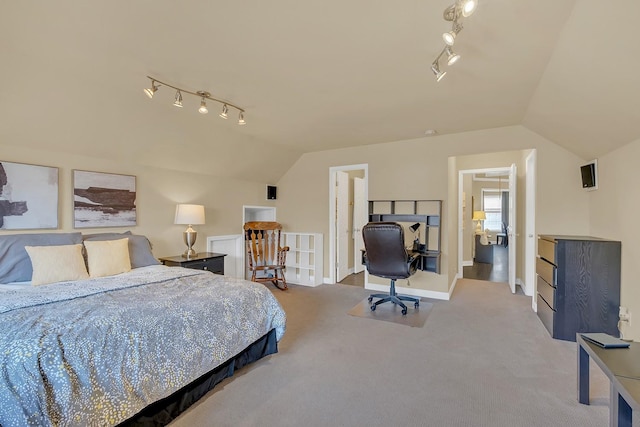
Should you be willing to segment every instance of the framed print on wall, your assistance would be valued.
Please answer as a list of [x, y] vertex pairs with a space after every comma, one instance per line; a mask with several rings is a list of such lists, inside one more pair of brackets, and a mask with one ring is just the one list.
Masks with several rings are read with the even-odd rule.
[[0, 229], [10, 230], [23, 229], [58, 229], [58, 168], [52, 167], [10, 162], [0, 161]]
[[117, 227], [135, 226], [137, 222], [136, 211], [136, 176], [77, 170], [73, 170], [74, 216], [74, 228]]

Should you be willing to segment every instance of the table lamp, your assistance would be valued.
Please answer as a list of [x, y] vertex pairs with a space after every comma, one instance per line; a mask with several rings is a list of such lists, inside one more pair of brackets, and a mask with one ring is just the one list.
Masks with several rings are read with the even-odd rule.
[[409, 230], [413, 232], [414, 234], [413, 248], [414, 252], [419, 250], [419, 246], [420, 244], [418, 236], [414, 233], [419, 229], [420, 225], [420, 223], [415, 223], [409, 227]]
[[476, 233], [480, 234], [481, 232], [482, 234], [482, 229], [481, 222], [485, 220], [486, 220], [486, 215], [484, 211], [474, 211], [473, 214], [472, 220], [477, 222], [476, 229]]
[[198, 233], [192, 228], [192, 225], [198, 225], [205, 224], [205, 214], [203, 205], [183, 204], [178, 204], [176, 208], [174, 224], [181, 225], [188, 225], [188, 228], [183, 233], [184, 241], [187, 246], [187, 249], [183, 255], [185, 258], [195, 257], [197, 254], [193, 248]]

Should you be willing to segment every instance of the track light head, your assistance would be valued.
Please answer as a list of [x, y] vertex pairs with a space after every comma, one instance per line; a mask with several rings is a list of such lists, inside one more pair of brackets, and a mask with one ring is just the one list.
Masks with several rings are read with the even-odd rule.
[[467, 17], [471, 15], [476, 9], [478, 4], [478, 0], [464, 0], [461, 6], [461, 12], [464, 17]]
[[200, 106], [198, 111], [202, 114], [207, 114], [208, 112], [208, 110], [205, 99], [203, 98], [202, 98]]
[[238, 125], [245, 125], [246, 123], [244, 116], [242, 111], [241, 110], [239, 114]]
[[149, 98], [153, 98], [154, 95], [157, 90], [158, 90], [159, 86], [155, 85], [155, 80], [152, 80], [151, 82], [151, 86], [150, 88], [146, 88], [145, 87], [144, 92]]
[[446, 74], [446, 72], [440, 71], [437, 61], [432, 64], [431, 69], [435, 75], [436, 77], [437, 82], [439, 82]]
[[208, 109], [206, 103], [205, 98], [207, 98], [211, 95], [208, 92], [204, 91], [199, 91], [195, 93], [201, 97], [201, 101], [200, 106], [198, 110], [201, 114], [206, 114], [208, 113]]
[[173, 104], [175, 106], [181, 108], [183, 107], [182, 100], [182, 95], [180, 91], [178, 90], [176, 93], [175, 100]]
[[219, 115], [221, 118], [226, 119], [228, 118], [228, 109], [227, 104], [223, 104], [222, 112]]
[[451, 47], [447, 46], [445, 49], [447, 56], [447, 65], [451, 66], [455, 63], [461, 58], [460, 55], [452, 51]]
[[457, 34], [454, 30], [451, 30], [451, 31], [443, 33], [442, 37], [446, 45], [451, 46], [455, 43], [455, 38]]

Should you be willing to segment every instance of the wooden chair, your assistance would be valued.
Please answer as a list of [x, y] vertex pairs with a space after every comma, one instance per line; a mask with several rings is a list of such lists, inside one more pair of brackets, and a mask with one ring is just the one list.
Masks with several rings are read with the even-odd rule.
[[[278, 222], [255, 221], [245, 223], [243, 227], [244, 231], [249, 263], [249, 268], [252, 273], [251, 280], [255, 282], [271, 282], [278, 288], [282, 290], [288, 290], [284, 273], [285, 269], [286, 254], [290, 250], [288, 246], [280, 247], [280, 238], [282, 227]], [[258, 271], [262, 274], [257, 275]]]

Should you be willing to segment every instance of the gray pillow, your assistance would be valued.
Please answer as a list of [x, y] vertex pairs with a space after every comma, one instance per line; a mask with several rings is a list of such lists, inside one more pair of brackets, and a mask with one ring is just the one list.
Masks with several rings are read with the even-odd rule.
[[31, 281], [33, 272], [31, 261], [24, 247], [27, 246], [42, 246], [69, 245], [82, 243], [82, 236], [80, 232], [72, 233], [44, 233], [0, 235], [0, 283], [7, 283], [23, 281]]
[[130, 256], [131, 268], [137, 268], [152, 265], [157, 265], [161, 263], [153, 256], [151, 249], [151, 244], [147, 237], [142, 235], [134, 235], [129, 231], [122, 233], [107, 233], [91, 234], [83, 236], [83, 240], [96, 241], [119, 240], [117, 239], [128, 238], [129, 254]]

